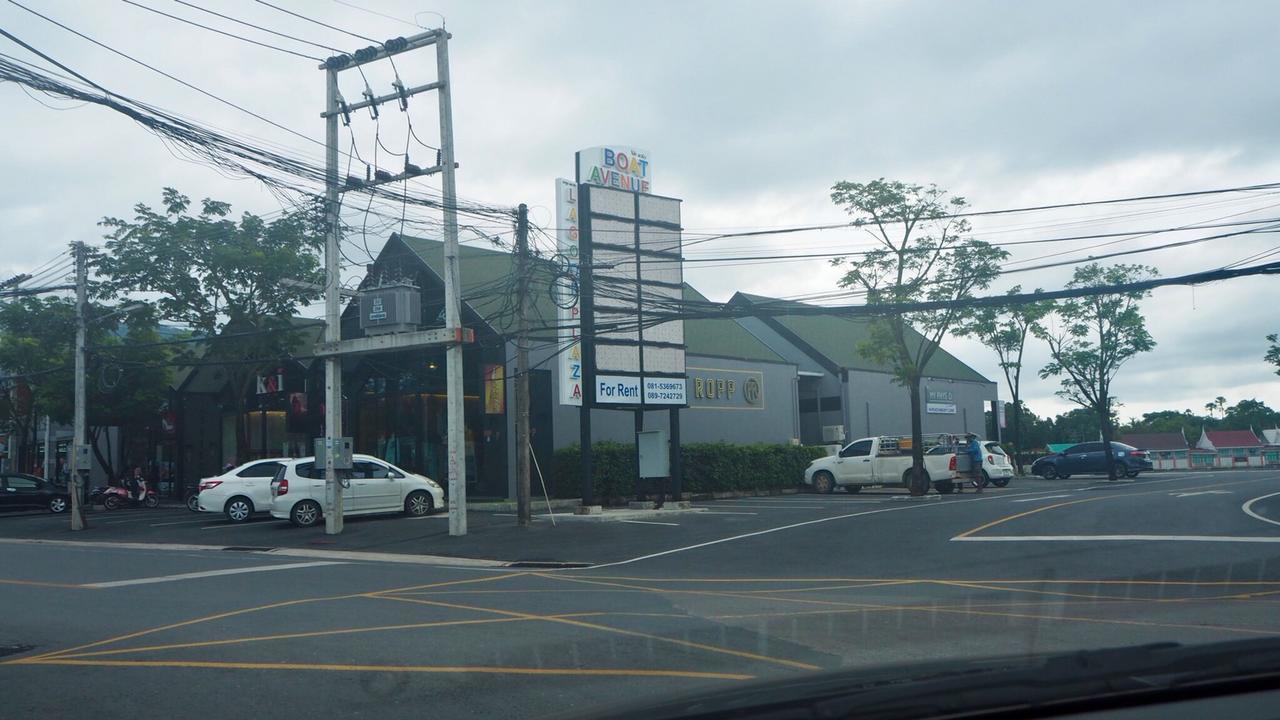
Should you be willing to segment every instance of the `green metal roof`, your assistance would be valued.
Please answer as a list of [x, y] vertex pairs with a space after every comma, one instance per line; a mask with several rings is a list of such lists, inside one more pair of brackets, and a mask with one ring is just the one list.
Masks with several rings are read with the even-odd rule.
[[[871, 360], [858, 353], [857, 346], [870, 338], [869, 321], [839, 317], [835, 315], [800, 315], [770, 314], [768, 319], [792, 334], [836, 366], [847, 369], [880, 372], [892, 372], [888, 365]], [[937, 348], [925, 370], [925, 374], [930, 377], [977, 382], [992, 382], [942, 348]], [[814, 307], [802, 303], [777, 299], [740, 292], [735, 296], [754, 306], [765, 305], [785, 310], [787, 306], [800, 307]], [[917, 349], [924, 337], [909, 327], [909, 344]]]
[[[466, 245], [459, 248], [461, 282], [465, 302], [501, 334], [514, 332], [516, 319], [511, 295], [514, 257], [510, 252]], [[727, 357], [753, 361], [782, 362], [786, 361], [731, 318], [685, 320], [685, 340], [688, 354]], [[558, 309], [551, 298], [550, 283], [552, 278], [545, 263], [537, 263], [535, 269], [531, 298], [530, 325], [535, 336], [553, 337]], [[438, 276], [443, 276], [443, 242], [438, 240], [400, 235], [399, 239]], [[688, 301], [709, 302], [706, 297], [685, 283], [682, 297]]]
[[[727, 318], [685, 320], [685, 337], [687, 353], [692, 355], [719, 356], [748, 360], [774, 362], [786, 362], [784, 358], [772, 350], [733, 319]], [[686, 282], [683, 291], [683, 299], [688, 302], [706, 303], [710, 301]]]
[[[514, 256], [510, 252], [466, 245], [459, 245], [459, 272], [464, 302], [500, 334], [509, 334], [515, 332], [517, 321], [514, 300]], [[532, 337], [555, 338], [558, 309], [552, 299], [550, 284], [552, 278], [546, 263], [535, 263], [530, 295], [529, 327]], [[443, 241], [398, 234], [397, 237], [439, 277], [444, 275]]]

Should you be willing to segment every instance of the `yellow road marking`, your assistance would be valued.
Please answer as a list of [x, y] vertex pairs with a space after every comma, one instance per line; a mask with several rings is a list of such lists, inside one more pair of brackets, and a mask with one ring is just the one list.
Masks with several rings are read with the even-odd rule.
[[[1280, 635], [1280, 631], [1274, 631], [1216, 625], [1198, 625], [1129, 620], [1063, 616], [971, 610], [944, 606], [890, 605], [829, 601], [806, 598], [781, 597], [774, 595], [765, 596], [730, 592], [673, 590], [657, 588], [647, 588], [653, 592], [663, 594], [698, 594], [749, 599], [772, 602], [802, 603], [862, 610], [890, 611], [897, 610], [912, 612], [934, 612], [952, 614], [982, 615], [1050, 620], [1137, 625], [1153, 627], [1187, 628], [1270, 635]], [[548, 577], [573, 582], [593, 582], [585, 580], [558, 575]], [[643, 589], [638, 586], [623, 586]]]
[[370, 595], [416, 591], [449, 586], [490, 582], [528, 575], [528, 572], [514, 572], [504, 574], [448, 581], [376, 591], [372, 593], [364, 593]]
[[[199, 617], [193, 619], [142, 630], [60, 650], [41, 654], [21, 659], [27, 661], [60, 656], [84, 650], [195, 624], [210, 622], [249, 613], [316, 602], [366, 597], [382, 592], [393, 592], [403, 589], [423, 589], [461, 584], [485, 582], [520, 576], [528, 573], [510, 573], [501, 575], [442, 582], [376, 591], [372, 593], [357, 593], [298, 599], [267, 604]], [[15, 660], [0, 662], [0, 665], [17, 662]]]
[[90, 660], [80, 660], [68, 658], [52, 658], [44, 660], [16, 663], [26, 665], [47, 665], [111, 667], [179, 668], [267, 670], [299, 670], [357, 672], [438, 673], [463, 673], [574, 676], [663, 677], [693, 679], [751, 680], [756, 676], [745, 674], [657, 669], [546, 668], [494, 666], [465, 666], [331, 664], [199, 661]]
[[84, 585], [76, 584], [24, 580], [6, 579], [0, 579], [0, 584], [25, 586], [44, 587], [79, 589], [96, 589]]
[[[656, 578], [617, 576], [599, 576], [594, 575], [581, 579], [666, 583], [835, 583], [886, 583], [902, 581], [915, 582], [936, 582], [940, 581], [963, 582], [981, 582], [1007, 584], [1112, 584], [1218, 586], [1245, 585], [1280, 586], [1280, 580], [1270, 581], [1200, 581], [1095, 579], [1059, 579], [1055, 578], [1033, 579], [980, 579], [946, 578], [803, 578]], [[559, 574], [554, 576], [539, 574], [539, 577], [554, 577], [558, 579], [569, 579], [573, 576]]]
[[1083, 503], [1096, 501], [1115, 496], [1098, 496], [1053, 504], [1036, 508], [1004, 517], [987, 523], [962, 533], [954, 537], [961, 538], [966, 537], [1013, 520], [1054, 509]]
[[[1103, 495], [1065, 502], [1041, 507], [1004, 517], [956, 535], [955, 538], [964, 538], [1004, 523], [1041, 512], [1072, 505], [1106, 499], [1112, 499], [1162, 493], [1168, 492], [1167, 487], [1157, 490], [1151, 490], [1125, 493], [1114, 495]], [[1226, 486], [1245, 484], [1255, 482], [1256, 478], [1234, 482], [1216, 483], [1212, 485], [1183, 488], [1178, 492], [1191, 491], [1205, 489], [1214, 489]]]
[[712, 645], [617, 628], [572, 619], [538, 615], [526, 613], [415, 598], [397, 597], [389, 595], [377, 595], [376, 598], [496, 614], [533, 619], [591, 629], [617, 634], [637, 637], [735, 656], [762, 662], [767, 662], [804, 670], [820, 670], [819, 666], [801, 662], [771, 657]]
[[[62, 653], [58, 658], [82, 658], [134, 653], [226, 645], [277, 640], [306, 638], [396, 630], [432, 628], [441, 627], [527, 621], [527, 619], [514, 617], [428, 622], [418, 623], [289, 633], [261, 636], [254, 636], [216, 640], [134, 647], [74, 654]], [[600, 612], [563, 613], [565, 617], [597, 616], [604, 614]]]
[[853, 584], [819, 586], [796, 588], [782, 588], [755, 590], [744, 590], [738, 591], [747, 594], [758, 595], [825, 591], [872, 588], [912, 584], [921, 582], [916, 580], [895, 580], [877, 582]]

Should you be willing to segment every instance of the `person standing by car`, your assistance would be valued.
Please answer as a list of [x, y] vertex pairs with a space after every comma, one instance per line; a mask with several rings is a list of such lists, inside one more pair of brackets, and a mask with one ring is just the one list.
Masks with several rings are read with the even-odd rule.
[[985, 484], [982, 468], [982, 463], [984, 450], [981, 443], [975, 433], [967, 433], [965, 452], [970, 456], [970, 472], [979, 493], [984, 489]]

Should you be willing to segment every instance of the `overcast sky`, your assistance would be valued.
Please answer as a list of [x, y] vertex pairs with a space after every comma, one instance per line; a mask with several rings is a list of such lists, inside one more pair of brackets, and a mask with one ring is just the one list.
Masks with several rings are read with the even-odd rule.
[[[617, 142], [650, 151], [655, 192], [682, 198], [688, 234], [837, 222], [844, 217], [828, 198], [833, 182], [884, 177], [945, 186], [981, 210], [1280, 182], [1280, 96], [1274, 90], [1280, 5], [1270, 2], [645, 2], [402, 2], [395, 0], [273, 0], [273, 4], [378, 40], [416, 32], [405, 22], [425, 9], [445, 16], [450, 33], [459, 194], [500, 207], [529, 203], [535, 224], [553, 227], [553, 179], [572, 176], [574, 150]], [[139, 200], [156, 204], [165, 185], [258, 213], [279, 212], [279, 203], [255, 181], [234, 178], [176, 157], [154, 136], [110, 110], [41, 97], [39, 103], [11, 84], [0, 84], [0, 106], [5, 109], [0, 210], [0, 272], [6, 276], [44, 264], [73, 240], [100, 242], [102, 216], [126, 216]], [[191, 28], [122, 2], [21, 1], [96, 39], [312, 139], [289, 134], [91, 44], [11, 5], [0, 5], [0, 26], [109, 89], [318, 162], [322, 161], [324, 79], [315, 62]], [[1163, 408], [1196, 410], [1215, 397], [1258, 398], [1280, 408], [1280, 380], [1262, 360], [1265, 334], [1280, 331], [1280, 281], [1250, 278], [1208, 286], [1159, 290], [1143, 306], [1158, 349], [1129, 363], [1115, 384], [1123, 418]], [[1005, 242], [1280, 216], [1280, 194], [1268, 191], [996, 217], [975, 221], [975, 236]], [[686, 268], [686, 280], [713, 299], [725, 300], [736, 290], [781, 297], [834, 290], [840, 274], [821, 260]], [[369, 161], [394, 170], [406, 145], [414, 164], [434, 165], [433, 152], [410, 140], [403, 114], [389, 105], [377, 123], [361, 112], [341, 140]], [[1171, 276], [1216, 267], [1280, 245], [1280, 234], [1261, 234], [1130, 256]], [[848, 229], [702, 244], [689, 256], [716, 257], [762, 252], [836, 252], [867, 247], [869, 237]], [[202, 0], [193, 4], [314, 42], [351, 51], [368, 43], [247, 0]], [[324, 50], [245, 28], [168, 0], [137, 0], [144, 5], [313, 56]], [[1035, 378], [1046, 354], [1037, 344], [1028, 350], [1024, 398], [1042, 416], [1071, 407], [1053, 395], [1057, 383]], [[362, 228], [347, 244], [353, 263], [364, 262], [399, 222], [362, 224], [362, 211], [349, 205], [345, 217]], [[1101, 240], [1013, 246], [1013, 269], [1035, 257], [1079, 258]], [[1008, 275], [994, 287], [1059, 288], [1071, 277], [1069, 267]], [[409, 116], [419, 140], [436, 145], [436, 104], [429, 93], [413, 98]], [[994, 380], [1001, 377], [994, 356], [973, 341], [948, 340], [945, 347]], [[434, 80], [434, 54], [420, 51], [399, 58], [396, 68], [409, 86]], [[1095, 252], [1135, 249], [1213, 233], [1204, 230], [1126, 239]], [[388, 92], [395, 73], [383, 62], [366, 72], [376, 94]], [[345, 72], [342, 93], [358, 101], [364, 83]], [[2, 38], [0, 52], [31, 62], [35, 57]], [[419, 14], [422, 24], [436, 25], [438, 15]]]

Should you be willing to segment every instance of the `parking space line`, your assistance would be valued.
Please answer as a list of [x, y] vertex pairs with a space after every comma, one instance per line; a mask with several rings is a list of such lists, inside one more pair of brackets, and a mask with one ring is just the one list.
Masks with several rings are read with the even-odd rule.
[[1052, 495], [1039, 497], [1015, 499], [1010, 501], [1017, 503], [1031, 502], [1052, 499], [1068, 498], [1072, 496], [1068, 494], [1064, 494], [1062, 495]]
[[314, 562], [278, 564], [176, 574], [127, 580], [113, 581], [86, 584], [85, 587], [101, 589], [150, 584], [250, 573], [264, 572], [334, 565], [346, 563], [336, 561], [312, 561]]
[[[760, 513], [754, 512], [746, 512], [724, 511], [707, 510], [698, 514], [703, 515], [757, 515]], [[702, 506], [694, 506], [697, 507], [704, 507]]]
[[628, 520], [619, 520], [619, 522], [633, 524], [657, 525], [664, 526], [679, 526], [679, 523], [660, 522], [652, 521]]
[[162, 527], [186, 524], [196, 524], [208, 522], [210, 520], [202, 518], [197, 520], [188, 520], [171, 522], [150, 524], [150, 527]]

